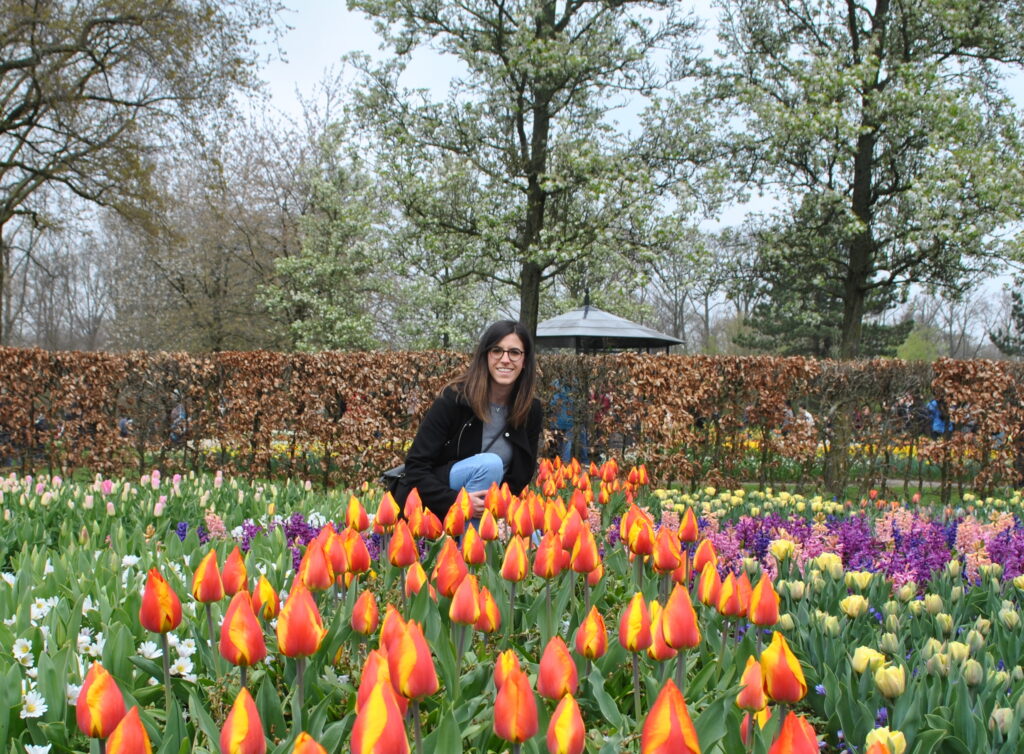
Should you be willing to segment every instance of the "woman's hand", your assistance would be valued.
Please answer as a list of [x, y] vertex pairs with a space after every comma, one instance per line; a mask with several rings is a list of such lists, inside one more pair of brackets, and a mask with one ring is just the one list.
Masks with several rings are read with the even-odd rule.
[[485, 509], [485, 502], [487, 493], [486, 489], [481, 491], [469, 492], [468, 495], [470, 502], [471, 518], [479, 519]]

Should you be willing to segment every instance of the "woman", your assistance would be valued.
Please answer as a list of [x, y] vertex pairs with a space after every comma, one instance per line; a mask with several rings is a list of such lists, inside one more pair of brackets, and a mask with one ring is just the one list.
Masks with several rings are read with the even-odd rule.
[[507, 482], [513, 492], [518, 493], [530, 482], [536, 470], [538, 446], [542, 425], [542, 412], [539, 400], [535, 397], [536, 363], [532, 340], [527, 330], [519, 322], [504, 320], [492, 324], [483, 334], [466, 371], [444, 388], [424, 417], [406, 459], [405, 474], [397, 490], [396, 498], [401, 505], [412, 488], [416, 488], [425, 506], [443, 518], [463, 487], [469, 494], [472, 518], [478, 518], [483, 513], [486, 494], [492, 483]]

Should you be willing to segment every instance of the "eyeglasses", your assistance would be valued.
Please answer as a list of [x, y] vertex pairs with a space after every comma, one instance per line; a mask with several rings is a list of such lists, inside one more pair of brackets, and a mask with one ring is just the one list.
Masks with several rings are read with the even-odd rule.
[[499, 346], [493, 346], [488, 351], [489, 355], [496, 360], [501, 360], [503, 356], [507, 355], [510, 361], [517, 362], [523, 358], [525, 352], [521, 349], [516, 348], [506, 349]]

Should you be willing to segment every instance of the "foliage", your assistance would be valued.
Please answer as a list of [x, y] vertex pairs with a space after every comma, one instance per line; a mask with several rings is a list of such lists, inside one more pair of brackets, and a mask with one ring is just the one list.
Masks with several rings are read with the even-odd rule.
[[1011, 291], [1011, 301], [1010, 320], [1002, 327], [988, 334], [1000, 351], [1008, 356], [1024, 357], [1024, 298], [1019, 289], [1023, 279], [1015, 277], [1015, 283], [1016, 289]]

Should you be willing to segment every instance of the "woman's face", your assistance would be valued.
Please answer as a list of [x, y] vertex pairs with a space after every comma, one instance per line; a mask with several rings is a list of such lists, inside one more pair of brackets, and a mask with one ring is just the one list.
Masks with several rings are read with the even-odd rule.
[[519, 336], [514, 333], [507, 335], [488, 351], [487, 357], [490, 376], [493, 384], [511, 387], [519, 376], [522, 371], [525, 361], [525, 351], [523, 342]]

